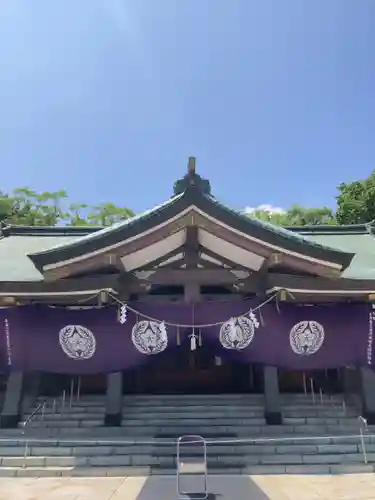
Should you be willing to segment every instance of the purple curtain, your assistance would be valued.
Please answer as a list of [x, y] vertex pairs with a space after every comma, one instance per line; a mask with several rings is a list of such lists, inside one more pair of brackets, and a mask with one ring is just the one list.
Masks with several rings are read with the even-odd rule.
[[[149, 362], [151, 358], [156, 361], [159, 352], [178, 349], [184, 335], [196, 334], [197, 350], [201, 341], [212, 349], [213, 354], [246, 363], [254, 362], [297, 370], [325, 369], [350, 365], [363, 366], [372, 366], [373, 354], [372, 332], [374, 317], [368, 304], [355, 304], [303, 306], [281, 303], [278, 309], [274, 303], [267, 304], [250, 319], [246, 313], [259, 304], [255, 301], [235, 301], [200, 303], [195, 306], [184, 304], [129, 304], [141, 314], [135, 314], [128, 310], [126, 324], [118, 323], [116, 308], [72, 310], [42, 306], [0, 309], [0, 369], [8, 368], [11, 357], [11, 369], [29, 371], [37, 370], [49, 372], [73, 374], [93, 374], [124, 370]], [[167, 325], [170, 323], [185, 325], [196, 324], [194, 329]], [[141, 323], [146, 320], [143, 314], [156, 319], [155, 323]], [[224, 323], [211, 326], [199, 327], [199, 324]], [[137, 323], [137, 329], [132, 340], [132, 329]], [[166, 321], [166, 338], [162, 325]]]

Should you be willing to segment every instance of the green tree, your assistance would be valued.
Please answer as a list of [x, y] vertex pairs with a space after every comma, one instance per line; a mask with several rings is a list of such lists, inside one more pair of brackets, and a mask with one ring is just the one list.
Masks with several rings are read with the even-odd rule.
[[68, 210], [64, 215], [64, 218], [67, 224], [73, 226], [78, 226], [89, 225], [89, 222], [87, 220], [87, 210], [89, 207], [89, 205], [82, 203], [71, 203]]
[[128, 218], [134, 216], [134, 212], [127, 208], [122, 207], [118, 207], [112, 203], [106, 202], [93, 207], [93, 212], [89, 213], [87, 220], [92, 224], [96, 225], [107, 226]]
[[272, 212], [264, 210], [255, 210], [251, 215], [275, 225], [284, 226], [294, 226], [317, 225], [321, 224], [328, 225], [335, 224], [336, 222], [335, 216], [332, 210], [328, 207], [316, 208], [308, 208], [297, 205], [292, 205], [291, 207], [283, 212]]
[[54, 192], [45, 192], [39, 193], [28, 187], [17, 188], [10, 194], [0, 192], [0, 222], [17, 225], [38, 226], [53, 226], [62, 224], [75, 226], [82, 225], [101, 225], [106, 226], [118, 221], [128, 218], [135, 214], [129, 209], [122, 207], [118, 207], [112, 203], [103, 203], [97, 206], [91, 207], [87, 204], [83, 203], [68, 203], [68, 196], [66, 190], [61, 190]]
[[14, 214], [15, 209], [13, 200], [8, 194], [1, 192], [0, 193], [0, 223], [1, 223], [10, 219]]
[[66, 215], [63, 209], [63, 205], [68, 196], [65, 190], [60, 190], [56, 192], [44, 192], [37, 196], [38, 209], [39, 213], [40, 225], [54, 226], [64, 220]]
[[375, 219], [375, 169], [367, 179], [356, 181], [349, 183], [341, 183], [338, 188], [339, 194], [337, 197], [337, 207], [336, 218], [339, 224], [357, 224], [370, 222]]

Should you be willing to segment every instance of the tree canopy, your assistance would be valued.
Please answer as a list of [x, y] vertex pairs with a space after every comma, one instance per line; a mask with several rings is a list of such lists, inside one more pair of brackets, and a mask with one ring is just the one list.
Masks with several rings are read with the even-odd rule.
[[375, 169], [367, 179], [356, 181], [349, 183], [341, 183], [338, 187], [338, 194], [336, 198], [337, 203], [336, 210], [331, 209], [327, 207], [313, 208], [308, 208], [298, 205], [294, 205], [282, 212], [272, 212], [265, 210], [255, 210], [250, 214], [262, 220], [278, 225], [285, 226], [293, 226], [316, 225], [355, 224], [368, 223], [375, 220]]
[[107, 226], [126, 218], [133, 216], [135, 214], [129, 208], [123, 207], [119, 207], [109, 202], [93, 206], [83, 203], [69, 203], [66, 190], [62, 190], [54, 192], [48, 192], [38, 193], [27, 187], [17, 188], [10, 194], [0, 192], [0, 222], [17, 225], [40, 226], [73, 225], [73, 226], [88, 225]]
[[373, 221], [375, 218], [375, 170], [373, 170], [369, 177], [363, 180], [356, 181], [347, 184], [343, 183], [338, 186], [339, 194], [337, 197], [337, 207], [336, 218], [339, 224], [354, 224], [367, 223]]
[[319, 208], [308, 208], [297, 205], [293, 205], [289, 208], [282, 212], [274, 212], [266, 210], [255, 210], [249, 214], [264, 221], [281, 226], [303, 226], [308, 225], [329, 224], [329, 225], [337, 223], [333, 210], [327, 207]]
[[[27, 187], [13, 189], [13, 193], [5, 193], [0, 191], [0, 222], [17, 225], [40, 226], [71, 225], [75, 226], [86, 225], [107, 226], [124, 219], [131, 217], [135, 214], [130, 208], [117, 206], [111, 202], [105, 202], [93, 206], [83, 203], [71, 203], [65, 190], [39, 193]], [[342, 183], [338, 186], [337, 205], [336, 210], [326, 207], [308, 208], [295, 204], [284, 211], [275, 212], [264, 210], [253, 210], [250, 215], [273, 224], [284, 226], [327, 225], [368, 223], [375, 220], [375, 169], [367, 179], [360, 180], [349, 183]]]

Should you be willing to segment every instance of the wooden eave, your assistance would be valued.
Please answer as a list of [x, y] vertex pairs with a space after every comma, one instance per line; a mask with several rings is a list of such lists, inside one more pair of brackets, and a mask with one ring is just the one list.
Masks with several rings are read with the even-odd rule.
[[297, 302], [333, 302], [339, 300], [351, 300], [368, 301], [370, 295], [375, 293], [375, 280], [365, 280], [314, 278], [261, 272], [241, 277], [236, 276], [236, 269], [187, 269], [160, 268], [152, 272], [133, 272], [120, 275], [106, 275], [98, 277], [88, 277], [75, 279], [71, 278], [50, 282], [46, 281], [32, 282], [0, 282], [0, 304], [4, 298], [11, 297], [22, 300], [48, 301], [53, 302], [57, 299], [63, 302], [79, 302], [88, 298], [93, 302], [97, 302], [96, 296], [103, 290], [107, 291], [126, 300], [132, 294], [144, 293], [153, 285], [159, 285], [166, 286], [170, 285], [196, 283], [202, 286], [207, 285], [235, 285], [242, 294], [254, 293], [260, 296], [270, 296], [279, 290], [289, 290], [291, 295], [287, 295], [286, 300], [297, 300]]
[[267, 295], [271, 295], [276, 292], [282, 290], [287, 290], [292, 294], [286, 297], [287, 300], [307, 301], [312, 302], [325, 302], [341, 300], [350, 300], [367, 301], [371, 295], [375, 294], [375, 280], [364, 280], [340, 278], [336, 279], [321, 278], [321, 277], [316, 278], [279, 274], [268, 274], [266, 282], [266, 291]]

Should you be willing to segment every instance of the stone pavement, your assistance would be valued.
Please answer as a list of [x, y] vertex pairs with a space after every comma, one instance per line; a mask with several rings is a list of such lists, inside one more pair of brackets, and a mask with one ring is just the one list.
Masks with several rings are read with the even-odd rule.
[[[327, 476], [321, 475], [235, 476], [214, 476], [209, 479], [210, 500], [375, 500], [375, 474], [353, 474], [348, 475]], [[0, 500], [177, 500], [175, 477], [168, 476], [150, 476], [152, 477], [106, 478], [0, 478]]]

